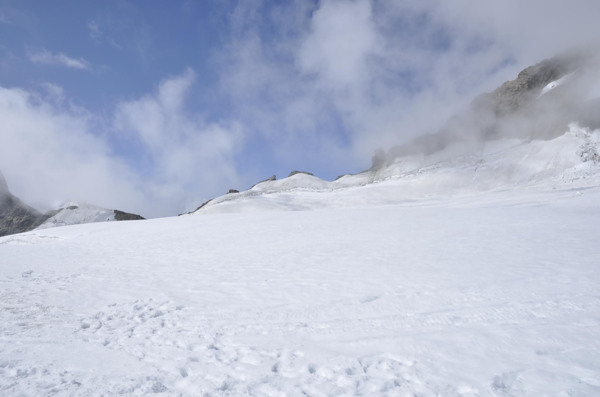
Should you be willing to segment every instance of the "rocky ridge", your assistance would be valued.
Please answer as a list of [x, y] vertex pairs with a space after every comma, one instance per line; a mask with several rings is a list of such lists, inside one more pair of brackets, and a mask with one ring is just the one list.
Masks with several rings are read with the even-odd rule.
[[521, 71], [515, 79], [504, 83], [492, 92], [483, 94], [474, 99], [469, 109], [448, 120], [438, 132], [421, 136], [408, 143], [393, 147], [387, 152], [380, 150], [373, 156], [372, 168], [376, 169], [389, 163], [402, 156], [422, 154], [427, 155], [440, 151], [460, 141], [464, 149], [464, 153], [478, 149], [483, 142], [496, 139], [515, 138], [552, 139], [568, 130], [568, 124], [576, 120], [584, 127], [594, 129], [600, 127], [599, 100], [586, 98], [591, 86], [598, 81], [600, 73], [600, 50], [589, 50], [583, 51], [572, 51], [542, 61]]
[[139, 220], [145, 219], [139, 215], [129, 213], [117, 210], [110, 210], [87, 205], [83, 207], [75, 203], [71, 203], [60, 208], [43, 213], [31, 207], [24, 203], [10, 192], [8, 185], [2, 173], [0, 171], [0, 237], [2, 236], [20, 233], [32, 230], [38, 228], [44, 228], [89, 222], [108, 221]]

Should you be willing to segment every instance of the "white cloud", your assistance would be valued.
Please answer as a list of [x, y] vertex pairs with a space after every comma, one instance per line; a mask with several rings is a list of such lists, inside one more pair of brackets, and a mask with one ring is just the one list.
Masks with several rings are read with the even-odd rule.
[[362, 82], [367, 75], [369, 58], [381, 52], [380, 41], [372, 17], [371, 3], [363, 1], [349, 2], [337, 1], [339, 2], [324, 2], [314, 15], [311, 21], [311, 30], [304, 40], [298, 53], [298, 62], [301, 70], [319, 75], [323, 80], [334, 85], [334, 88], [342, 88]]
[[6, 177], [11, 191], [33, 205], [47, 209], [50, 205], [69, 198], [85, 200], [109, 207], [133, 210], [145, 202], [143, 196], [133, 188], [135, 179], [121, 161], [112, 157], [106, 143], [91, 133], [92, 121], [84, 114], [72, 112], [57, 108], [38, 95], [21, 89], [8, 89], [0, 87], [0, 117], [3, 121], [0, 131], [0, 168]]
[[[166, 215], [191, 209], [202, 201], [225, 191], [224, 186], [241, 187], [237, 161], [255, 145], [281, 162], [281, 167], [331, 173], [353, 172], [368, 168], [374, 149], [408, 141], [421, 133], [432, 132], [457, 111], [467, 106], [473, 97], [515, 77], [522, 68], [592, 38], [600, 37], [600, 28], [594, 17], [600, 13], [600, 3], [594, 0], [576, 0], [568, 3], [552, 0], [487, 2], [426, 0], [324, 0], [317, 3], [302, 1], [270, 3], [258, 1], [241, 1], [230, 15], [230, 36], [228, 42], [216, 49], [214, 63], [219, 69], [219, 103], [228, 103], [220, 119], [208, 119], [188, 106], [188, 98], [197, 78], [191, 69], [162, 81], [152, 93], [117, 103], [115, 113], [98, 122], [83, 109], [76, 109], [60, 87], [46, 83], [44, 96], [18, 89], [0, 89], [0, 165], [13, 189], [27, 197], [32, 197], [83, 198], [96, 204], [140, 212], [144, 215]], [[63, 65], [71, 68], [90, 69], [88, 61], [42, 50], [28, 53], [32, 62]], [[119, 27], [91, 22], [87, 25], [91, 39], [111, 43], [103, 30], [124, 33]]]
[[166, 216], [192, 210], [204, 200], [223, 193], [224, 186], [237, 186], [238, 178], [234, 160], [243, 138], [243, 128], [233, 121], [205, 123], [200, 115], [187, 112], [185, 104], [186, 95], [194, 83], [194, 71], [188, 70], [181, 75], [162, 81], [155, 92], [134, 100], [118, 103], [114, 115], [102, 120], [71, 104], [60, 86], [47, 83], [43, 85], [44, 94], [18, 89], [0, 88], [0, 117], [3, 121], [0, 127], [0, 167], [6, 178], [12, 192], [32, 205], [45, 210], [59, 202], [68, 199], [81, 200], [105, 207], [140, 213], [145, 216]]
[[76, 69], [87, 70], [91, 69], [89, 62], [82, 58], [76, 59], [68, 56], [62, 53], [53, 53], [45, 49], [37, 51], [32, 51], [28, 50], [28, 55], [31, 62], [40, 64], [57, 65], [62, 65], [67, 67]]
[[229, 97], [243, 123], [267, 140], [282, 161], [290, 163], [299, 161], [339, 172], [366, 168], [375, 149], [405, 142], [426, 132], [433, 132], [454, 113], [465, 108], [476, 95], [493, 89], [504, 81], [515, 78], [521, 69], [594, 37], [600, 37], [600, 25], [593, 21], [600, 12], [600, 2], [593, 0], [579, 0], [567, 3], [556, 0], [506, 1], [496, 4], [463, 0], [448, 2], [437, 0], [378, 1], [358, 0], [324, 0], [313, 6], [299, 0], [274, 9], [263, 2], [240, 2], [231, 19], [231, 41], [219, 54], [222, 92]]
[[238, 123], [231, 121], [220, 123], [205, 123], [199, 115], [187, 112], [185, 106], [186, 95], [194, 83], [196, 74], [189, 68], [184, 74], [161, 81], [156, 92], [133, 101], [123, 102], [118, 105], [115, 120], [116, 129], [122, 134], [122, 139], [134, 140], [145, 155], [152, 173], [155, 185], [155, 192], [161, 199], [179, 202], [181, 210], [190, 204], [189, 200], [207, 199], [206, 194], [220, 194], [223, 185], [228, 184], [235, 186], [238, 180], [234, 156], [239, 151], [243, 137], [243, 128]]

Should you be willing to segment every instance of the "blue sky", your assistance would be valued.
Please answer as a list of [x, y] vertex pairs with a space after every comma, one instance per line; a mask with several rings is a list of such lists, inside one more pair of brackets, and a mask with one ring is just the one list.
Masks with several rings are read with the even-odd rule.
[[428, 0], [218, 1], [0, 1], [0, 168], [14, 193], [33, 206], [46, 210], [63, 200], [78, 199], [109, 208], [117, 208], [151, 217], [172, 215], [189, 210], [231, 188], [244, 189], [273, 174], [284, 178], [291, 170], [307, 170], [324, 179], [368, 169], [373, 152], [433, 131], [457, 110], [465, 107], [476, 94], [491, 90], [527, 66], [564, 49], [600, 37], [597, 19], [600, 3], [594, 0], [485, 2]]

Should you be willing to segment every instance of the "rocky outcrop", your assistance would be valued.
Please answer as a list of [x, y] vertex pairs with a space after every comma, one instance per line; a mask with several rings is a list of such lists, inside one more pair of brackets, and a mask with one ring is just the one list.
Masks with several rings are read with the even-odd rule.
[[[107, 220], [106, 216], [88, 219], [84, 216], [69, 216], [75, 212], [85, 212], [85, 208], [81, 209], [79, 205], [69, 205], [59, 209], [50, 211], [44, 214], [25, 204], [17, 197], [11, 194], [2, 173], [0, 173], [0, 237], [7, 235], [20, 233], [32, 230], [39, 227], [43, 228], [96, 221], [100, 221], [97, 219]], [[130, 220], [144, 220], [142, 216], [117, 210], [107, 210], [96, 207], [93, 213], [98, 211], [110, 214], [109, 220], [121, 221]], [[61, 220], [55, 221], [58, 216]]]
[[[573, 51], [546, 60], [522, 70], [515, 79], [504, 83], [494, 91], [478, 96], [467, 110], [449, 120], [437, 133], [424, 135], [406, 144], [394, 147], [384, 154], [380, 151], [373, 156], [372, 169], [381, 167], [398, 157], [417, 154], [429, 154], [442, 150], [452, 144], [463, 143], [466, 150], [484, 141], [506, 137], [515, 138], [528, 138], [551, 139], [566, 131], [570, 122], [578, 121], [600, 126], [600, 119], [597, 104], [586, 100], [586, 93], [591, 81], [597, 81], [600, 62], [600, 51], [592, 50], [586, 51]], [[549, 84], [562, 78], [566, 80], [554, 89], [544, 92]]]
[[300, 171], [294, 170], [287, 176], [289, 177], [293, 176], [297, 174], [305, 174], [311, 176], [315, 176], [312, 173], [304, 171]]
[[275, 181], [276, 179], [276, 175], [272, 175], [272, 176], [264, 180], [262, 180], [254, 184], [250, 189], [251, 189], [257, 185], [264, 182]]
[[145, 220], [145, 218], [139, 215], [125, 212], [118, 210], [114, 210], [114, 216], [116, 221], [120, 221], [139, 220]]
[[19, 233], [31, 230], [43, 223], [49, 217], [26, 205], [18, 198], [10, 193], [5, 179], [0, 171], [0, 237], [7, 235]]

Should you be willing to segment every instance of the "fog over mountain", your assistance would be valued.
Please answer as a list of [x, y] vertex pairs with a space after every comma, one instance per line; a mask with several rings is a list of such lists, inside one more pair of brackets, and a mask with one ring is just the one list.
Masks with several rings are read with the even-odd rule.
[[[153, 217], [174, 215], [189, 210], [233, 187], [242, 190], [271, 175], [286, 175], [292, 170], [306, 170], [327, 181], [345, 173], [357, 173], [370, 167], [374, 151], [407, 145], [425, 134], [436, 134], [450, 118], [466, 110], [475, 96], [493, 90], [529, 66], [573, 48], [585, 46], [600, 36], [598, 1], [509, 0], [496, 4], [459, 0], [392, 1], [340, 0], [275, 2], [256, 0], [248, 1], [178, 1], [166, 3], [72, 2], [68, 16], [51, 3], [0, 1], [0, 36], [5, 38], [0, 49], [0, 165], [14, 194], [41, 211], [51, 210], [64, 200], [75, 200]], [[445, 127], [454, 130], [459, 121]]]
[[52, 227], [73, 225], [77, 224], [109, 221], [140, 220], [145, 219], [137, 214], [132, 214], [117, 210], [110, 210], [84, 203], [70, 202], [47, 212], [43, 213], [22, 202], [19, 198], [10, 193], [7, 182], [0, 171], [0, 236], [15, 234], [24, 232], [38, 228], [41, 229]]
[[[576, 130], [594, 130], [600, 128], [600, 98], [595, 90], [600, 80], [600, 50], [593, 45], [567, 51], [523, 69], [514, 80], [507, 81], [491, 92], [478, 95], [466, 109], [453, 116], [435, 133], [422, 135], [404, 144], [377, 150], [373, 156], [371, 166], [352, 182], [348, 178], [328, 184], [317, 178], [301, 179], [289, 177], [291, 186], [312, 189], [334, 189], [345, 186], [379, 180], [382, 175], [399, 176], [396, 163], [414, 163], [413, 167], [429, 166], [485, 153], [486, 147], [495, 142], [517, 140], [524, 142], [535, 140], [551, 140], [573, 130], [572, 123], [576, 123]], [[0, 193], [4, 195], [2, 211], [2, 234], [11, 234], [29, 230], [39, 226], [43, 228], [81, 223], [118, 220], [143, 219], [138, 215], [110, 210], [83, 202], [66, 202], [44, 214], [24, 204], [9, 192], [6, 182], [3, 177], [0, 181]], [[237, 197], [236, 193], [245, 188], [237, 184], [230, 187], [230, 195], [214, 200], [204, 200], [200, 208]], [[595, 161], [598, 156], [594, 143], [584, 139], [580, 144], [589, 147], [584, 150], [588, 158]], [[508, 176], [496, 173], [493, 177], [503, 182]], [[271, 186], [285, 186], [287, 182], [276, 182]], [[248, 191], [256, 193], [255, 185]], [[563, 172], [567, 169], [557, 169], [556, 172]], [[274, 176], [267, 181], [274, 182]]]
[[18, 198], [10, 193], [7, 183], [2, 173], [0, 171], [0, 236], [18, 233], [30, 230], [40, 225], [47, 218], [38, 211], [25, 204]]
[[504, 138], [551, 139], [567, 131], [569, 123], [577, 122], [582, 126], [593, 129], [600, 128], [599, 95], [593, 91], [600, 81], [600, 47], [588, 47], [572, 50], [542, 61], [521, 71], [515, 79], [506, 82], [492, 92], [480, 95], [474, 99], [469, 108], [450, 118], [437, 133], [424, 135], [406, 144], [393, 147], [386, 154], [380, 151], [374, 159], [374, 167], [404, 155], [432, 154], [454, 144], [457, 151], [450, 153], [457, 155], [475, 152], [487, 141]]

